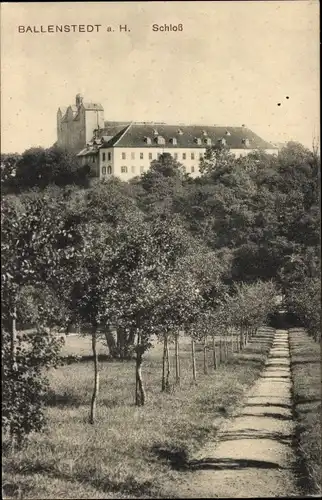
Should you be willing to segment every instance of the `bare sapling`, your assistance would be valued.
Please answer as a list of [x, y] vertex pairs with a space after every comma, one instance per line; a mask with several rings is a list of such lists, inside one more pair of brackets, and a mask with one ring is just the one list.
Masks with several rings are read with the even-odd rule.
[[203, 354], [204, 370], [204, 374], [206, 375], [208, 374], [207, 357], [207, 348], [208, 350], [207, 341], [207, 335], [204, 336]]
[[192, 367], [193, 381], [195, 384], [197, 380], [196, 375], [196, 367], [195, 350], [195, 341], [193, 338], [191, 341], [192, 363]]
[[136, 406], [144, 406], [146, 399], [145, 389], [144, 389], [142, 377], [143, 350], [140, 342], [141, 340], [141, 335], [139, 331], [137, 335], [136, 358], [136, 362], [135, 366], [136, 374], [136, 383], [135, 402]]
[[179, 335], [177, 331], [175, 334], [175, 376], [176, 384], [179, 385], [180, 385], [180, 366], [179, 347]]
[[89, 421], [92, 425], [95, 423], [97, 402], [99, 390], [99, 367], [98, 363], [97, 340], [97, 326], [94, 326], [92, 330], [92, 348], [94, 368], [94, 384], [91, 402], [90, 411], [90, 416]]
[[217, 368], [217, 357], [216, 344], [215, 335], [213, 335], [213, 345], [212, 343], [213, 351], [213, 369], [216, 370]]

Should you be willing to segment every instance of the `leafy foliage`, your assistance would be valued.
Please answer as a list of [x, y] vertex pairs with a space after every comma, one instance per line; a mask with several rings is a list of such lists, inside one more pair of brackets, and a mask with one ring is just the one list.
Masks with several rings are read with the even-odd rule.
[[[309, 331], [316, 337], [319, 325], [318, 284], [320, 273], [319, 240], [319, 191], [320, 157], [297, 143], [289, 143], [276, 158], [259, 150], [245, 157], [235, 158], [223, 144], [208, 149], [200, 165], [201, 177], [193, 179], [185, 173], [185, 168], [168, 154], [162, 154], [146, 173], [128, 183], [113, 178], [88, 184], [88, 174], [70, 154], [55, 147], [44, 150], [36, 147], [20, 155], [8, 155], [1, 158], [1, 180], [7, 191], [21, 194], [6, 194], [1, 202], [2, 230], [2, 254], [1, 297], [3, 302], [5, 426], [19, 438], [25, 433], [41, 429], [44, 423], [42, 399], [46, 386], [43, 370], [56, 363], [60, 344], [44, 332], [44, 327], [58, 328], [73, 323], [91, 326], [95, 376], [95, 400], [98, 393], [98, 361], [95, 342], [98, 335], [105, 335], [108, 343], [112, 327], [116, 329], [126, 351], [136, 354], [137, 404], [144, 404], [145, 395], [141, 370], [144, 354], [150, 348], [153, 335], [167, 342], [171, 335], [177, 343], [179, 331], [183, 329], [195, 339], [205, 339], [216, 332], [224, 336], [234, 329], [240, 331], [241, 338], [254, 333], [276, 308], [275, 296], [281, 291], [288, 307], [298, 316]], [[34, 325], [39, 334], [23, 341], [17, 335], [17, 323]], [[116, 356], [121, 352], [113, 348], [114, 339], [109, 345], [111, 355]]]
[[53, 366], [57, 366], [60, 361], [59, 352], [63, 342], [62, 338], [56, 338], [43, 330], [31, 335], [18, 336], [16, 340], [16, 365], [13, 370], [11, 355], [11, 340], [9, 332], [3, 329], [1, 347], [2, 361], [1, 365], [2, 373], [2, 418], [4, 432], [9, 431], [11, 435], [16, 440], [17, 444], [21, 444], [24, 438], [33, 431], [39, 431], [44, 428], [46, 421], [44, 410], [44, 397], [48, 388], [48, 381], [43, 372]]

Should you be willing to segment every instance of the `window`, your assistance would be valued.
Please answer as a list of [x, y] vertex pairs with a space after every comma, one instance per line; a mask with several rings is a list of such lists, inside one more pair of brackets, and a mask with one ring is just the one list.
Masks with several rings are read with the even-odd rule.
[[92, 156], [92, 163], [95, 163], [95, 156]]
[[108, 152], [108, 161], [111, 161], [111, 154], [112, 153]]
[[195, 171], [195, 167], [193, 166], [191, 166], [191, 173], [194, 173]]
[[195, 155], [193, 151], [191, 154], [191, 159], [194, 160], [195, 159]]
[[102, 161], [105, 161], [106, 157], [106, 155], [104, 151], [102, 154]]
[[182, 159], [185, 160], [186, 160], [186, 153], [183, 153], [182, 155]]
[[140, 166], [140, 172], [141, 174], [144, 173], [144, 166]]
[[156, 143], [160, 145], [164, 145], [165, 143], [165, 139], [161, 136], [158, 135], [155, 139]]
[[202, 159], [203, 158], [203, 154], [201, 151], [199, 154], [199, 158]]
[[107, 168], [107, 174], [112, 174], [112, 168], [113, 167], [109, 166]]
[[135, 166], [132, 166], [131, 168], [131, 172], [134, 173], [135, 173]]
[[195, 142], [199, 145], [201, 145], [201, 139], [199, 138], [195, 138]]
[[161, 155], [161, 153], [157, 153], [157, 159], [160, 159]]
[[135, 158], [135, 152], [131, 152], [131, 159], [134, 160]]
[[102, 167], [102, 175], [106, 175], [106, 167], [104, 167], [106, 166]]
[[174, 138], [170, 139], [170, 140], [173, 145], [177, 145], [177, 139], [175, 138]]
[[151, 144], [151, 138], [149, 137], [145, 137], [145, 139], [144, 139], [147, 144]]
[[176, 160], [178, 159], [178, 153], [174, 153], [173, 156], [175, 161]]
[[144, 154], [142, 151], [140, 154], [140, 159], [144, 159]]
[[124, 151], [121, 156], [123, 160], [126, 159], [126, 154]]
[[248, 138], [244, 138], [246, 139], [242, 139], [242, 143], [247, 147], [248, 147], [250, 146], [250, 142]]
[[128, 166], [121, 166], [121, 173], [127, 173], [128, 172], [127, 167]]
[[205, 141], [205, 142], [207, 145], [211, 145], [211, 139], [210, 138], [206, 138]]
[[149, 153], [149, 160], [152, 160], [153, 158], [153, 154], [151, 153]]

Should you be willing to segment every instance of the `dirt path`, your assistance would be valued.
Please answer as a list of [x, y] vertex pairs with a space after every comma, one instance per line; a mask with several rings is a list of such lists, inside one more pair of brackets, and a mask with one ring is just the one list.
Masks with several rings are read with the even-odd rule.
[[294, 468], [296, 459], [292, 445], [295, 425], [292, 419], [290, 356], [288, 338], [288, 331], [278, 330], [275, 334], [274, 341], [264, 369], [259, 378], [246, 397], [244, 405], [235, 416], [226, 422], [219, 432], [215, 442], [211, 442], [189, 463], [191, 471], [187, 473], [179, 493], [181, 498], [256, 497], [298, 496]]

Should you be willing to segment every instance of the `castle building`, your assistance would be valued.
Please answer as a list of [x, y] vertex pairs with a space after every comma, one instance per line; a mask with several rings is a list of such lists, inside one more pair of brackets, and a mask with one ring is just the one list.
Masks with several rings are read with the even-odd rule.
[[101, 104], [83, 102], [83, 97], [77, 94], [76, 99], [76, 104], [65, 108], [59, 108], [57, 114], [57, 145], [68, 150], [76, 153], [81, 164], [90, 166], [93, 174], [99, 178], [106, 178], [112, 175], [116, 176], [126, 181], [149, 170], [151, 161], [156, 160], [162, 153], [170, 153], [174, 159], [183, 164], [187, 173], [194, 177], [199, 176], [199, 163], [207, 148], [219, 144], [226, 145], [236, 157], [246, 155], [255, 150], [261, 149], [270, 154], [277, 154], [278, 150], [275, 146], [265, 141], [243, 125], [239, 127], [232, 127], [197, 125], [169, 125], [164, 123], [144, 122], [120, 122], [104, 121], [104, 110]]

